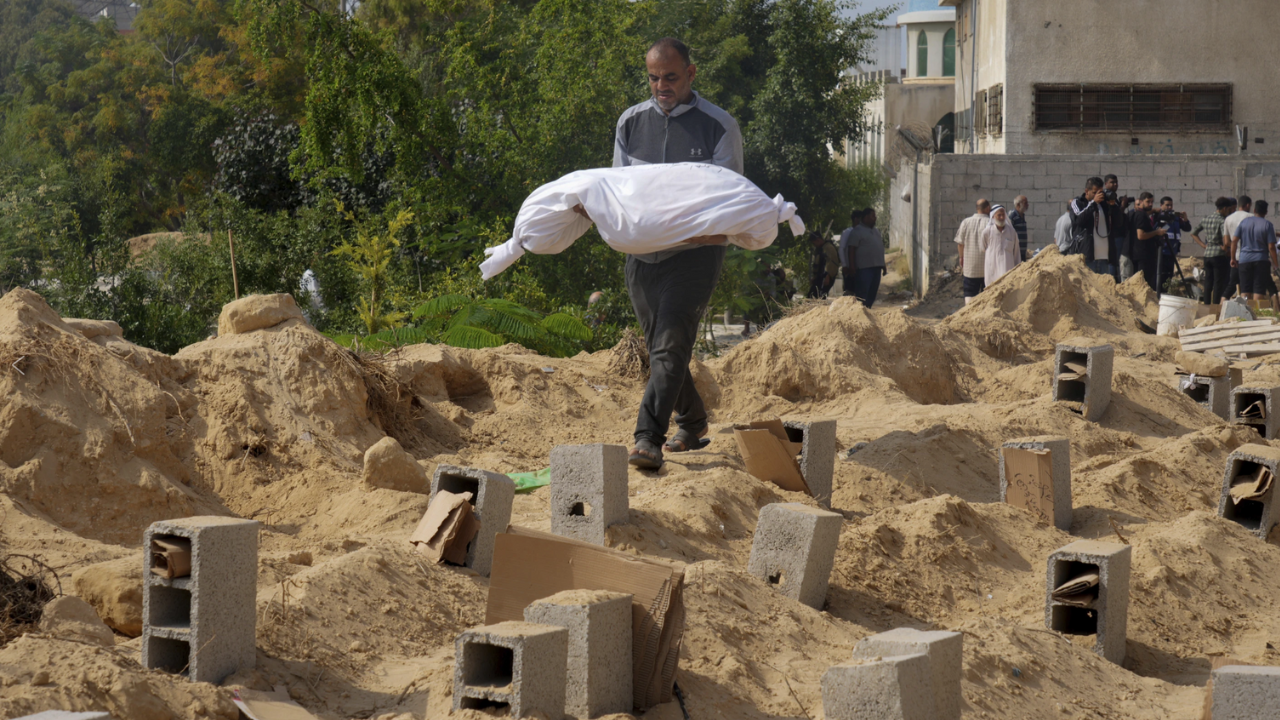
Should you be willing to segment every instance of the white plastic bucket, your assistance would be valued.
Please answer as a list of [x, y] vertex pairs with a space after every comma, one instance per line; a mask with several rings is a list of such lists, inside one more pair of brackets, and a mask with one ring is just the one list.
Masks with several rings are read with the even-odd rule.
[[1157, 335], [1168, 336], [1176, 336], [1179, 330], [1191, 326], [1194, 322], [1198, 301], [1166, 294], [1161, 296], [1159, 304], [1159, 314], [1157, 330]]

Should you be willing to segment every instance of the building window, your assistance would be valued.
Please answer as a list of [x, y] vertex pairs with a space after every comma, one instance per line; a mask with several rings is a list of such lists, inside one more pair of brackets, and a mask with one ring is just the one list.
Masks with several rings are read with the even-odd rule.
[[1003, 89], [1002, 84], [997, 84], [991, 88], [987, 93], [987, 110], [986, 129], [989, 134], [993, 136], [998, 136], [1002, 135], [1003, 124], [1002, 121], [1002, 111]]
[[955, 77], [956, 45], [956, 33], [954, 28], [947, 31], [944, 37], [942, 61], [942, 75], [945, 77]]
[[987, 116], [987, 91], [981, 90], [976, 93], [974, 105], [974, 131], [977, 136], [982, 136], [986, 134], [987, 130], [986, 126]]
[[1229, 131], [1232, 124], [1232, 86], [1200, 84], [1156, 85], [1035, 85], [1035, 125], [1038, 130], [1193, 130]]
[[928, 38], [926, 32], [922, 31], [918, 33], [917, 48], [917, 62], [916, 77], [925, 77], [928, 72]]

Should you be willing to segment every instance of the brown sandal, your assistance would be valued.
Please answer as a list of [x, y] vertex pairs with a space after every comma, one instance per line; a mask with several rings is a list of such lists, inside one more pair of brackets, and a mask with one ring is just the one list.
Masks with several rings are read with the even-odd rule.
[[660, 469], [663, 464], [663, 450], [650, 440], [641, 439], [636, 441], [636, 445], [629, 455], [629, 464], [640, 469], [648, 469], [653, 470]]
[[682, 428], [677, 431], [663, 446], [666, 451], [677, 453], [695, 450], [701, 450], [710, 444], [712, 440], [704, 438], [709, 429], [705, 426], [699, 433], [695, 434]]

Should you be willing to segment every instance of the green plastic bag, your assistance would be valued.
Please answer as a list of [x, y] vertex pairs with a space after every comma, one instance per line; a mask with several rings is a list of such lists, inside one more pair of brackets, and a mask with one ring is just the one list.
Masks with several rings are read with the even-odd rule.
[[515, 483], [517, 493], [527, 493], [541, 487], [547, 486], [550, 482], [550, 469], [546, 468], [535, 472], [517, 473], [513, 473], [508, 475]]

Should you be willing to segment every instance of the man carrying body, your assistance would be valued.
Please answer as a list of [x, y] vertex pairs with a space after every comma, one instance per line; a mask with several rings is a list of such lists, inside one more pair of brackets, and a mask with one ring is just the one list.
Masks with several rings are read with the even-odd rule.
[[1223, 226], [1225, 218], [1233, 207], [1231, 201], [1224, 197], [1220, 197], [1215, 201], [1216, 212], [1201, 219], [1190, 236], [1204, 249], [1205, 291], [1201, 300], [1205, 304], [1219, 304], [1226, 290], [1230, 271], [1230, 261], [1223, 243]]
[[1018, 195], [1014, 201], [1014, 209], [1008, 213], [1008, 221], [1012, 226], [1018, 238], [1021, 261], [1025, 262], [1029, 259], [1028, 254], [1028, 234], [1025, 215], [1029, 207], [1029, 201], [1025, 195]]
[[1102, 179], [1093, 176], [1086, 181], [1085, 193], [1071, 201], [1069, 206], [1072, 228], [1070, 244], [1065, 254], [1083, 254], [1086, 265], [1099, 274], [1108, 275], [1110, 263], [1107, 257], [1110, 251], [1110, 243], [1106, 212], [1104, 211], [1105, 193]]
[[[689, 369], [699, 323], [719, 277], [725, 255], [724, 235], [689, 239], [682, 248], [626, 258], [627, 287], [648, 348], [651, 374], [638, 413], [630, 464], [654, 470], [663, 464], [663, 449], [678, 452], [703, 447], [708, 425], [706, 409], [697, 391]], [[701, 98], [691, 87], [697, 70], [690, 60], [688, 47], [674, 38], [662, 38], [647, 51], [646, 65], [652, 98], [623, 112], [617, 124], [613, 167], [656, 163], [707, 162], [743, 173], [742, 137], [738, 124], [728, 113]], [[679, 429], [670, 440], [666, 438], [673, 412]]]
[[1277, 267], [1276, 238], [1276, 228], [1266, 217], [1269, 207], [1267, 201], [1259, 200], [1254, 205], [1254, 215], [1240, 222], [1232, 234], [1232, 241], [1233, 261], [1239, 268], [1241, 296], [1250, 295], [1256, 300], [1265, 299], [1267, 294], [1267, 281], [1273, 268]]
[[970, 304], [975, 297], [984, 289], [985, 255], [980, 246], [981, 235], [990, 221], [990, 203], [985, 198], [976, 201], [976, 213], [962, 221], [955, 238], [963, 280], [963, 293], [966, 305]]
[[881, 277], [887, 273], [883, 240], [879, 231], [875, 227], [877, 217], [874, 208], [868, 208], [862, 212], [862, 222], [853, 228], [848, 237], [847, 250], [847, 257], [854, 279], [853, 296], [862, 302], [866, 308], [871, 308], [877, 296]]

